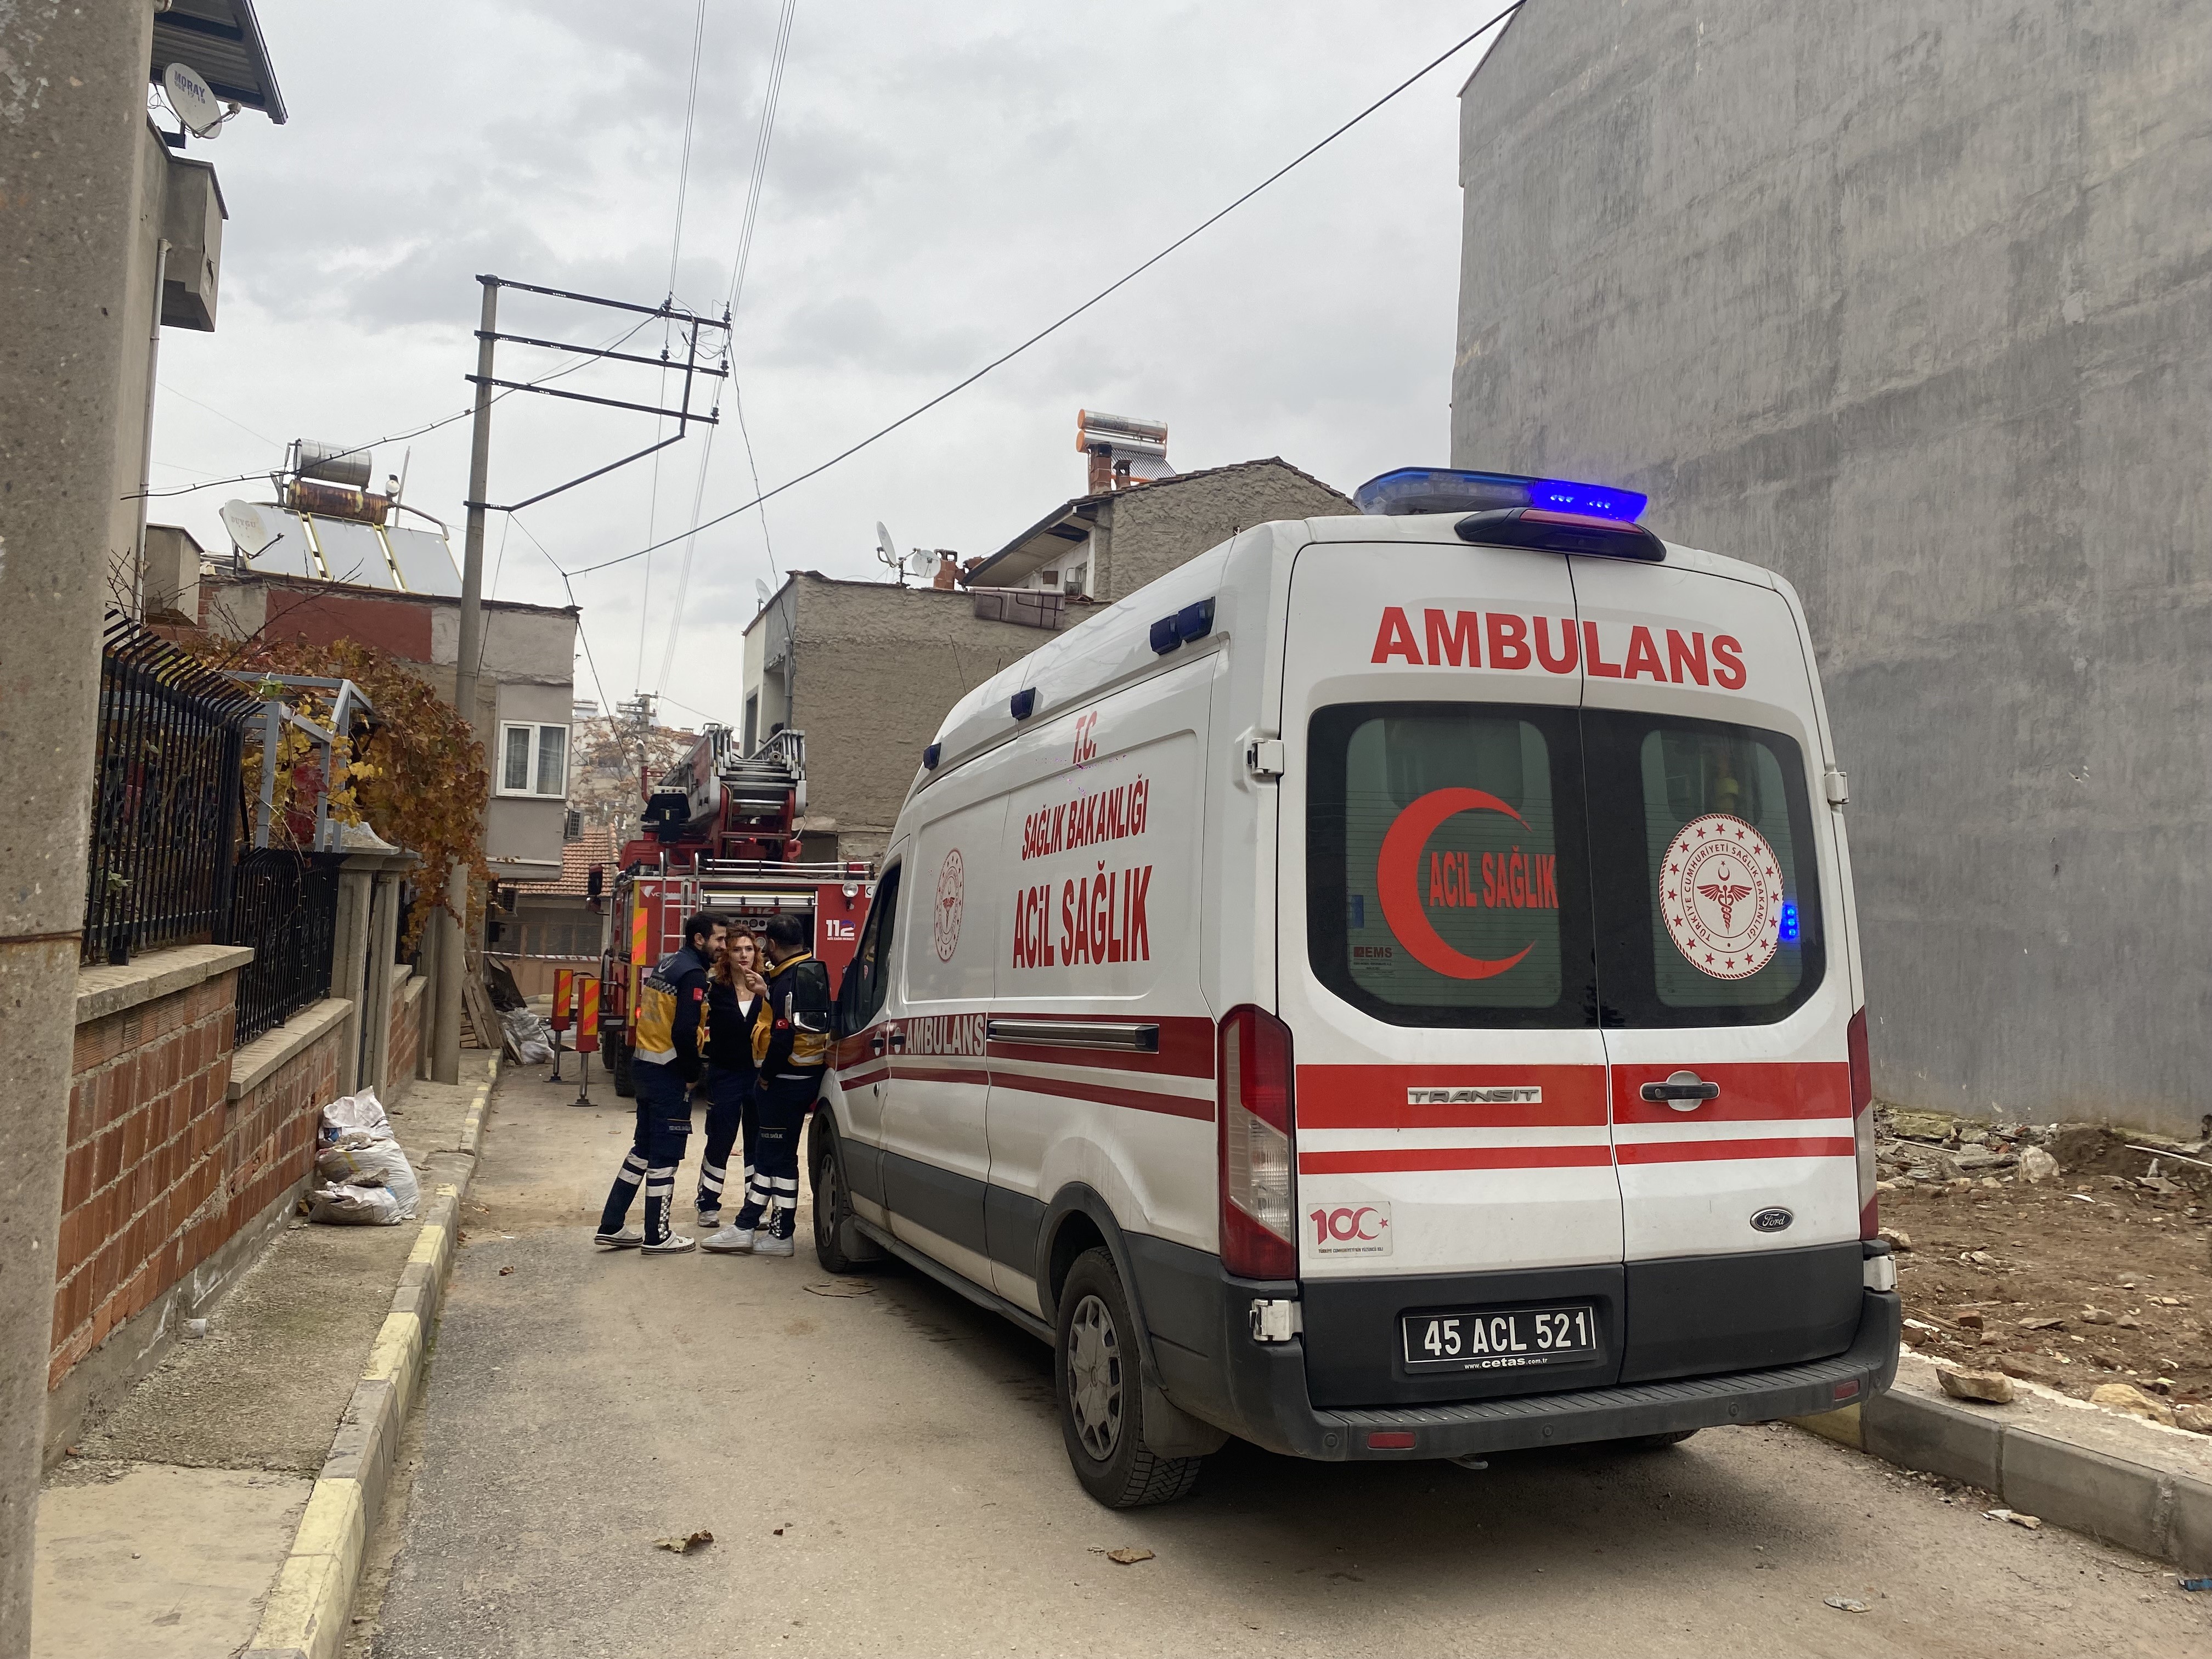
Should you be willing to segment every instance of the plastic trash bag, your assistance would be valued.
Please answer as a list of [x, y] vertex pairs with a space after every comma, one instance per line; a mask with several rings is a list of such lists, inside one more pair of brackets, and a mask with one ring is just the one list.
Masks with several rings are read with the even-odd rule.
[[365, 1131], [376, 1139], [390, 1139], [394, 1137], [385, 1109], [372, 1088], [336, 1099], [321, 1108], [321, 1140], [326, 1144], [340, 1139], [349, 1131]]
[[398, 1196], [387, 1188], [333, 1184], [312, 1188], [308, 1194], [308, 1218], [311, 1222], [343, 1225], [397, 1224], [404, 1218]]
[[392, 1139], [371, 1137], [360, 1131], [349, 1131], [336, 1143], [323, 1147], [317, 1154], [316, 1170], [326, 1182], [361, 1188], [381, 1187], [390, 1191], [398, 1201], [400, 1218], [416, 1214], [420, 1197], [419, 1180], [405, 1153]]
[[551, 1061], [553, 1058], [550, 1033], [544, 1021], [526, 1008], [517, 1008], [499, 1015], [507, 1046], [518, 1064], [534, 1064]]

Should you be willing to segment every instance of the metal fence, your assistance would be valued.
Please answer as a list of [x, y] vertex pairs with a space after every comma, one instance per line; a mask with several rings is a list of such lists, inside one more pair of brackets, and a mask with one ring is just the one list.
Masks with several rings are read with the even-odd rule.
[[295, 1012], [327, 996], [331, 988], [341, 857], [264, 848], [247, 852], [238, 860], [226, 940], [253, 947], [253, 959], [239, 973], [234, 1042], [240, 1047], [281, 1024]]
[[232, 911], [231, 879], [240, 823], [242, 726], [261, 707], [246, 689], [212, 671], [112, 611], [104, 641], [97, 734], [96, 789], [91, 828], [82, 958], [122, 963], [134, 950], [210, 940], [222, 932]]

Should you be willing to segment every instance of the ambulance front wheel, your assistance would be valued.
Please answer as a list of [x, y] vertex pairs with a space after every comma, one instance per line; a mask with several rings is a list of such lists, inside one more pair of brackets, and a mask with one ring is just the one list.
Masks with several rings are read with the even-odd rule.
[[837, 1142], [824, 1106], [817, 1109], [810, 1148], [814, 1241], [818, 1261], [824, 1270], [836, 1274], [850, 1273], [880, 1259], [880, 1253], [860, 1234], [854, 1222]]
[[609, 1068], [616, 1094], [622, 1097], [635, 1097], [635, 1089], [632, 1071], [631, 1051], [626, 1044], [617, 1042], [611, 1046], [607, 1056]]
[[1135, 1343], [1135, 1326], [1121, 1283], [1108, 1249], [1094, 1247], [1076, 1260], [1060, 1297], [1054, 1348], [1055, 1389], [1066, 1451], [1078, 1480], [1094, 1499], [1109, 1509], [1133, 1508], [1180, 1500], [1195, 1489], [1202, 1462], [1200, 1457], [1167, 1457], [1152, 1451], [1143, 1438], [1143, 1395]]

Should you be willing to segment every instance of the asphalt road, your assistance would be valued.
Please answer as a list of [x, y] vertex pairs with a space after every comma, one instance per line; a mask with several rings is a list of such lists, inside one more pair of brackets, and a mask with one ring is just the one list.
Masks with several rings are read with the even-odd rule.
[[[1043, 1347], [902, 1267], [875, 1273], [872, 1294], [832, 1298], [806, 1245], [793, 1261], [598, 1254], [587, 1233], [628, 1136], [627, 1102], [576, 1110], [574, 1085], [543, 1086], [532, 1073], [502, 1079], [410, 1460], [416, 1479], [377, 1549], [385, 1559], [350, 1650], [398, 1659], [664, 1655], [2200, 1655], [2212, 1651], [2212, 1596], [2185, 1595], [2149, 1563], [2051, 1528], [2036, 1533], [1983, 1517], [1974, 1502], [1784, 1425], [1710, 1431], [1665, 1452], [1563, 1451], [1498, 1459], [1482, 1474], [1443, 1465], [1324, 1467], [1231, 1446], [1210, 1462], [1197, 1497], [1176, 1507], [1114, 1514], [1086, 1499], [1065, 1467]], [[715, 1540], [679, 1558], [653, 1540], [705, 1528]], [[1123, 1567], [1103, 1552], [1133, 1546], [1156, 1557]], [[1830, 1608], [1828, 1596], [1863, 1601], [1863, 1613]]]

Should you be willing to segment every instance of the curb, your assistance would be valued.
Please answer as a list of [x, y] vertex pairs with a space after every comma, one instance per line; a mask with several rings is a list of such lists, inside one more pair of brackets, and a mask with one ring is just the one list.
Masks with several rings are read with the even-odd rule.
[[499, 1074], [501, 1054], [494, 1052], [489, 1074], [470, 1104], [458, 1149], [472, 1161], [460, 1182], [439, 1185], [424, 1213], [422, 1225], [363, 1372], [351, 1395], [289, 1552], [265, 1601], [256, 1632], [240, 1659], [337, 1659], [349, 1632], [349, 1614], [368, 1539], [378, 1521], [409, 1407], [421, 1388], [426, 1350], [453, 1263], [463, 1202], [479, 1158], [489, 1095]]
[[1893, 1390], [1837, 1412], [1787, 1420], [1813, 1433], [1905, 1468], [1940, 1474], [1997, 1495], [2008, 1507], [2195, 1572], [2212, 1571], [2212, 1482], [2139, 1463], [1990, 1418], [1945, 1400]]

